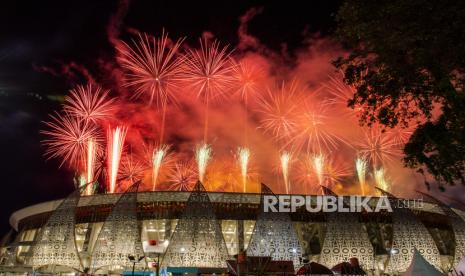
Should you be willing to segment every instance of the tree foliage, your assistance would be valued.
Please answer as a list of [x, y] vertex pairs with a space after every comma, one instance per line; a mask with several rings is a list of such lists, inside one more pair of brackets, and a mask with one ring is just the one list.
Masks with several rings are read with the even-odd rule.
[[340, 40], [349, 50], [348, 54], [334, 61], [334, 65], [343, 71], [345, 83], [356, 86], [356, 92], [348, 104], [352, 107], [364, 107], [360, 119], [363, 124], [379, 123], [387, 127], [415, 127], [415, 131], [404, 148], [405, 164], [422, 172], [424, 167], [432, 174], [438, 182], [451, 184], [460, 183], [465, 184], [464, 172], [465, 168], [465, 96], [464, 92], [465, 78], [465, 1], [393, 0], [372, 1], [368, 0], [346, 0], [339, 10], [337, 18], [338, 22], [337, 35]]

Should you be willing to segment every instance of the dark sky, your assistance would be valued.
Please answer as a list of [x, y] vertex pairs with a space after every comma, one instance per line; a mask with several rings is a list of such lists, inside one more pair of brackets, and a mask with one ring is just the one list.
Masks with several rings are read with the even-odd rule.
[[[32, 204], [62, 197], [70, 193], [73, 187], [72, 174], [63, 169], [59, 169], [56, 161], [45, 161], [40, 143], [41, 121], [46, 119], [48, 114], [59, 108], [60, 102], [56, 100], [56, 95], [64, 95], [72, 84], [69, 78], [44, 72], [38, 69], [43, 66], [59, 71], [62, 64], [77, 63], [92, 71], [96, 59], [112, 55], [112, 49], [107, 36], [108, 25], [125, 3], [116, 1], [4, 1], [0, 7], [0, 154], [1, 192], [0, 235], [9, 230], [8, 219], [13, 211]], [[249, 23], [249, 32], [260, 39], [266, 46], [279, 50], [285, 42], [290, 49], [300, 47], [304, 31], [330, 36], [335, 26], [334, 16], [341, 1], [312, 1], [310, 6], [307, 1], [132, 1], [122, 19], [121, 29], [123, 36], [128, 27], [150, 33], [159, 33], [164, 28], [174, 37], [187, 36], [188, 42], [195, 40], [205, 31], [210, 31], [221, 41], [235, 45], [237, 41], [238, 18], [252, 7], [263, 7], [263, 12]]]

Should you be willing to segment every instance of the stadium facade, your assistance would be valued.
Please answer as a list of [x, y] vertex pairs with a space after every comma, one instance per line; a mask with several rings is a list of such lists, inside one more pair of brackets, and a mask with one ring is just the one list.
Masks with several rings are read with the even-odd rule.
[[[262, 194], [206, 192], [199, 182], [192, 192], [137, 192], [138, 184], [134, 185], [122, 194], [102, 194], [90, 196], [81, 196], [78, 190], [63, 200], [45, 202], [19, 210], [11, 215], [10, 222], [12, 229], [2, 240], [0, 271], [21, 275], [27, 272], [72, 275], [80, 271], [88, 271], [94, 274], [120, 274], [132, 270], [133, 264], [136, 271], [155, 271], [155, 262], [166, 273], [191, 268], [203, 268], [213, 272], [227, 271], [227, 262], [240, 252], [246, 252], [247, 256], [270, 257], [274, 260], [289, 260], [297, 270], [303, 260], [315, 261], [330, 268], [351, 258], [357, 258], [362, 268], [370, 274], [388, 273], [393, 274], [406, 270], [411, 262], [415, 249], [431, 264], [439, 270], [448, 271], [460, 261], [465, 250], [465, 211], [446, 206], [436, 199], [427, 195], [423, 204], [413, 204], [411, 200], [399, 199], [387, 193], [394, 206], [393, 212], [361, 213], [339, 213], [307, 212], [304, 207], [292, 213], [265, 213], [261, 207], [262, 195], [272, 193], [263, 185]], [[326, 190], [326, 195], [334, 195], [330, 190]]]

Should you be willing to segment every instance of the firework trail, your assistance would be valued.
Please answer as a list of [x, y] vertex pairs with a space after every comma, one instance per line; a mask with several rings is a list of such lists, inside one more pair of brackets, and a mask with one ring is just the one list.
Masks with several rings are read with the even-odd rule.
[[145, 168], [144, 164], [136, 159], [134, 159], [132, 154], [128, 154], [130, 155], [126, 155], [123, 159], [121, 163], [121, 168], [118, 173], [119, 177], [118, 178], [123, 180], [127, 180], [131, 182], [131, 184], [143, 179], [144, 173], [146, 168]]
[[[95, 138], [90, 138], [87, 142], [87, 150], [86, 171], [86, 183], [91, 183], [95, 181], [95, 163], [97, 155], [97, 147], [96, 143]], [[92, 185], [88, 185], [86, 188], [85, 194], [87, 195], [91, 195], [92, 193]]]
[[366, 175], [368, 165], [366, 160], [363, 158], [357, 158], [355, 162], [356, 171], [362, 194], [363, 195], [365, 195]]
[[108, 129], [107, 136], [107, 161], [109, 192], [114, 193], [116, 189], [116, 184], [118, 172], [126, 134], [127, 132], [127, 127], [119, 126], [114, 129]]
[[152, 190], [155, 192], [157, 183], [160, 170], [161, 167], [168, 152], [170, 147], [167, 145], [162, 145], [155, 149], [154, 150], [152, 156]]
[[173, 43], [169, 39], [167, 34], [163, 33], [160, 38], [151, 38], [147, 35], [139, 36], [139, 42], [133, 42], [133, 47], [123, 42], [121, 47], [117, 47], [119, 54], [118, 60], [123, 68], [128, 72], [126, 85], [135, 89], [134, 98], [138, 98], [144, 95], [148, 95], [150, 105], [155, 101], [156, 105], [162, 109], [162, 124], [160, 138], [160, 144], [163, 140], [167, 102], [176, 102], [175, 92], [180, 88], [179, 83], [182, 78], [181, 76], [183, 59], [176, 56], [177, 53], [184, 39], [180, 39]]
[[261, 121], [260, 119], [261, 127], [265, 133], [271, 134], [278, 141], [285, 140], [291, 137], [297, 131], [298, 119], [300, 113], [298, 103], [300, 100], [295, 82], [292, 82], [288, 87], [284, 82], [278, 91], [273, 92], [272, 90], [268, 89], [267, 96], [259, 98], [259, 107], [258, 111], [262, 116]]
[[195, 155], [198, 168], [198, 174], [200, 183], [204, 183], [204, 179], [207, 167], [210, 161], [211, 157], [211, 153], [212, 153], [210, 145], [206, 144], [202, 144], [197, 146], [196, 151], [196, 155]]
[[281, 168], [283, 179], [284, 181], [286, 194], [289, 194], [290, 192], [289, 170], [289, 164], [291, 160], [291, 155], [290, 153], [285, 151], [281, 154], [280, 159]]
[[389, 163], [391, 163], [398, 159], [402, 155], [396, 143], [387, 135], [377, 128], [376, 129], [370, 128], [369, 130], [364, 132], [364, 139], [360, 142], [353, 143], [357, 149], [360, 155], [367, 160], [371, 162], [373, 169], [381, 165], [384, 166]]
[[235, 65], [227, 46], [221, 48], [217, 41], [210, 43], [205, 39], [200, 41], [201, 50], [189, 49], [184, 58], [185, 68], [184, 77], [189, 87], [195, 91], [198, 98], [203, 100], [205, 104], [204, 142], [207, 143], [209, 109], [210, 101], [214, 100], [224, 95], [234, 84], [232, 76], [233, 70]]
[[168, 182], [170, 185], [170, 190], [185, 191], [191, 191], [195, 184], [198, 179], [198, 176], [196, 171], [195, 164], [191, 161], [181, 161], [175, 163], [174, 167], [172, 172], [168, 178]]
[[247, 178], [248, 166], [250, 155], [250, 151], [248, 148], [240, 147], [239, 147], [237, 151], [238, 159], [240, 166], [241, 174], [242, 178], [243, 190], [244, 194], [247, 190], [246, 188], [247, 186]]
[[376, 185], [383, 190], [388, 191], [390, 191], [390, 185], [386, 177], [386, 174], [384, 168], [380, 167], [382, 168], [376, 169], [374, 171], [374, 177]]
[[54, 115], [50, 115], [51, 121], [44, 123], [50, 130], [43, 130], [40, 132], [48, 137], [42, 141], [43, 145], [47, 147], [45, 154], [49, 159], [54, 158], [61, 158], [60, 168], [63, 164], [67, 163], [69, 167], [78, 170], [82, 170], [86, 160], [87, 146], [87, 142], [91, 139], [99, 139], [99, 133], [97, 127], [85, 121], [80, 120], [67, 114], [62, 116], [57, 113]]
[[325, 157], [324, 155], [320, 153], [321, 154], [316, 154], [312, 156], [311, 157], [311, 162], [313, 169], [314, 172], [317, 177], [319, 185], [322, 186], [324, 183], [325, 163]]
[[114, 100], [115, 99], [109, 98], [109, 90], [102, 90], [100, 86], [89, 84], [86, 86], [78, 86], [74, 89], [70, 91], [70, 95], [65, 97], [65, 102], [63, 108], [66, 113], [77, 118], [95, 123], [100, 120], [104, 120], [110, 117], [115, 109]]

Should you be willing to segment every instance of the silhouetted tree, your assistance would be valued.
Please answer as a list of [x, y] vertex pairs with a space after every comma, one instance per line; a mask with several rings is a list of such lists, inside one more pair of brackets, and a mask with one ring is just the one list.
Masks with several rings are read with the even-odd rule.
[[465, 184], [464, 172], [465, 150], [465, 96], [464, 92], [465, 76], [465, 2], [448, 0], [442, 1], [416, 0], [346, 0], [338, 12], [337, 18], [338, 22], [337, 35], [340, 40], [349, 50], [349, 54], [334, 61], [334, 65], [343, 71], [345, 83], [356, 86], [356, 94], [347, 104], [352, 107], [364, 107], [360, 119], [363, 124], [379, 123], [387, 128], [412, 126], [416, 129], [404, 149], [404, 163], [422, 173], [425, 167], [438, 182], [451, 184], [460, 183]]

